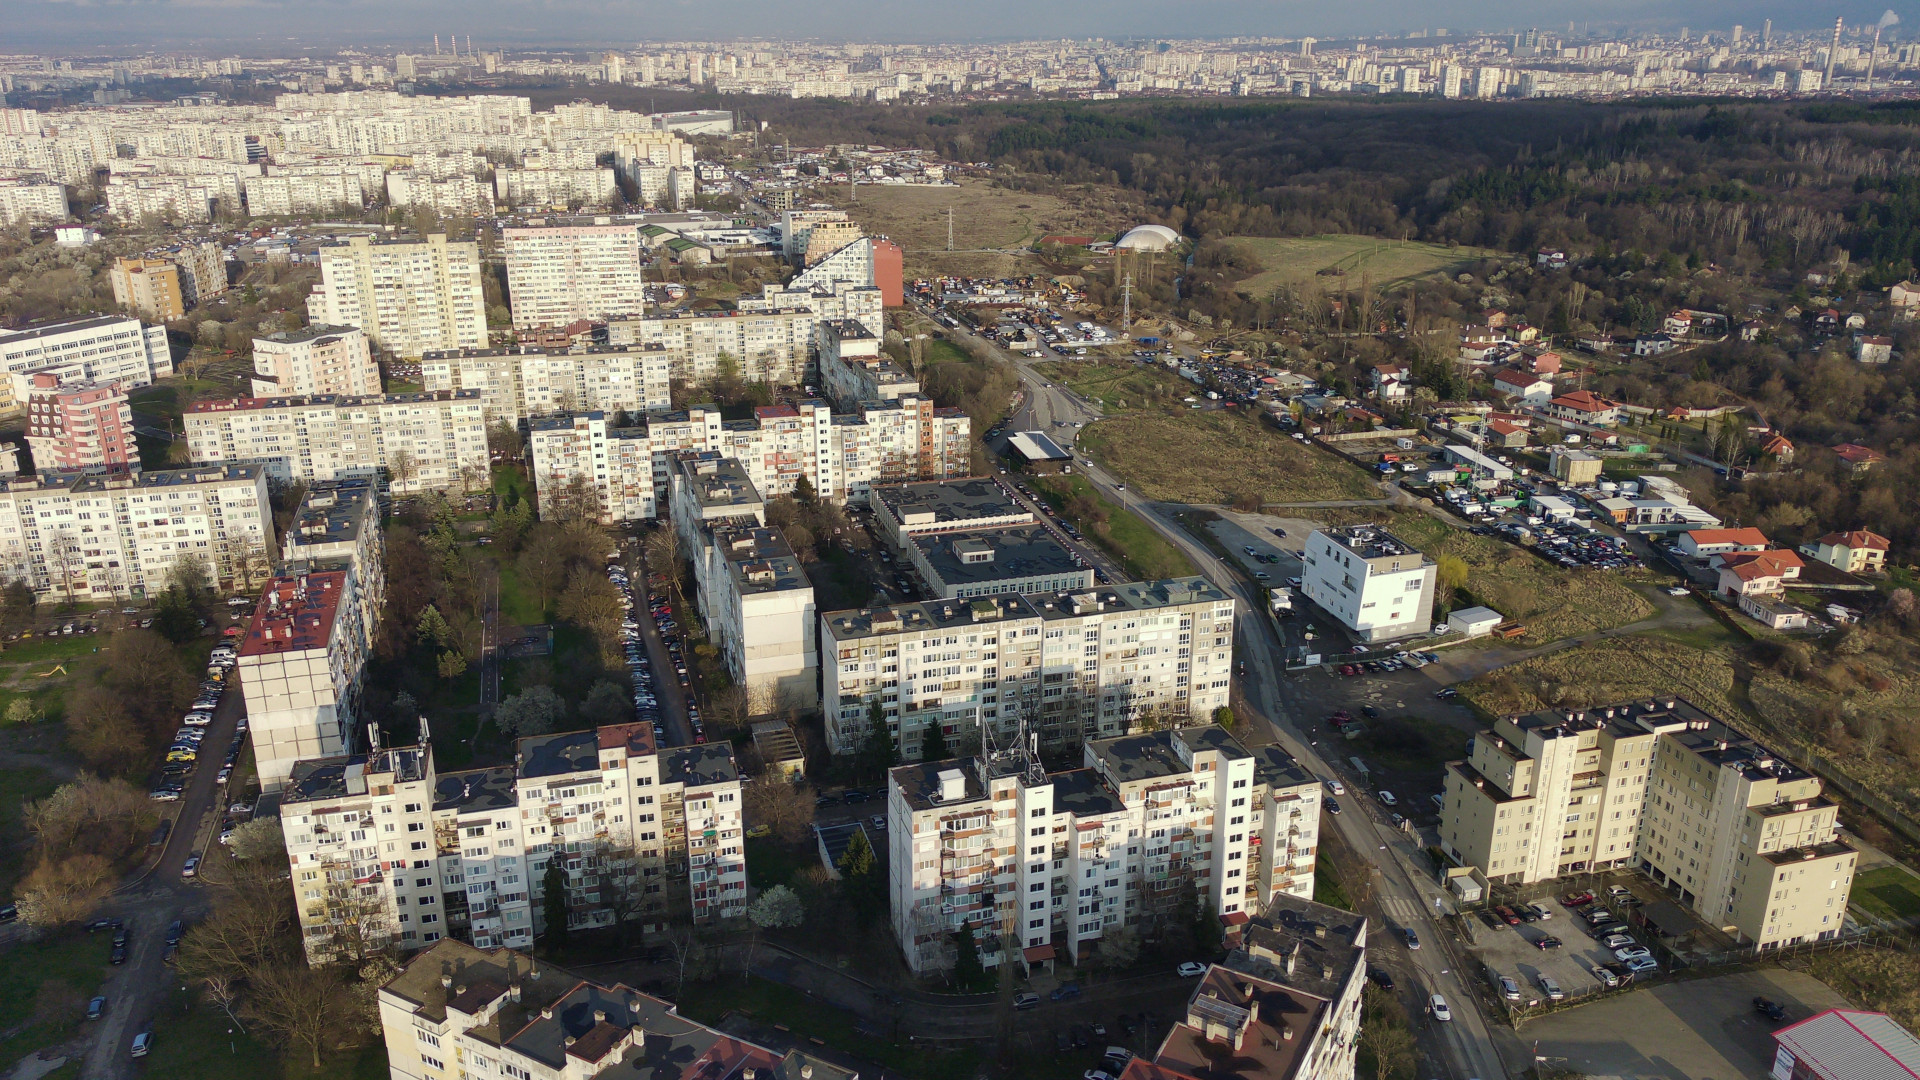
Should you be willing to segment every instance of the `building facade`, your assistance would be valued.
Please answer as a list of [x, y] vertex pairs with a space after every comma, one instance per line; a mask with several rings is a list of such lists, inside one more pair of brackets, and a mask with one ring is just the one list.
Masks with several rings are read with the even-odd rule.
[[487, 347], [488, 336], [479, 247], [474, 241], [450, 241], [441, 233], [416, 240], [378, 241], [359, 236], [344, 244], [321, 247], [318, 255], [322, 278], [307, 303], [311, 322], [361, 328], [374, 348], [394, 356], [416, 358], [435, 351]]
[[1435, 562], [1385, 531], [1371, 525], [1315, 530], [1309, 537], [1303, 557], [1302, 594], [1335, 617], [1365, 643], [1383, 642], [1427, 632], [1432, 607], [1436, 574]]
[[255, 373], [251, 384], [255, 398], [289, 395], [378, 395], [382, 389], [379, 369], [373, 358], [366, 335], [355, 326], [315, 324], [299, 330], [282, 331], [253, 339], [252, 348]]
[[919, 760], [934, 725], [950, 747], [984, 723], [1008, 740], [1021, 723], [1047, 747], [1071, 749], [1092, 738], [1119, 736], [1155, 724], [1208, 719], [1228, 701], [1235, 602], [1202, 577], [1103, 586], [1086, 592], [1042, 597], [1010, 595], [822, 613], [820, 617], [822, 700], [828, 746], [836, 754], [856, 753], [871, 738], [871, 711], [876, 702], [901, 758]]
[[367, 646], [367, 621], [361, 610], [364, 599], [351, 570], [282, 573], [265, 588], [239, 649], [237, 673], [243, 690], [261, 790], [275, 793], [285, 786], [299, 761], [346, 754], [355, 743]]
[[635, 226], [605, 224], [505, 228], [503, 238], [513, 324], [516, 330], [565, 325], [578, 319], [603, 320], [638, 315], [644, 310], [638, 233]]
[[284, 565], [326, 570], [342, 564], [351, 570], [358, 588], [367, 637], [370, 641], [385, 603], [384, 537], [378, 492], [371, 478], [311, 481], [285, 533], [282, 557]]
[[142, 318], [157, 322], [173, 321], [183, 316], [187, 306], [178, 268], [167, 259], [147, 258], [123, 258], [115, 261], [108, 270], [115, 301], [121, 308], [131, 310]]
[[1759, 950], [1839, 935], [1857, 854], [1836, 832], [1837, 807], [1822, 795], [1820, 781], [1682, 700], [1667, 699], [1572, 711], [1547, 711], [1503, 719], [1474, 738], [1472, 758], [1448, 763], [1440, 833], [1443, 850], [1458, 862], [1477, 867], [1492, 881], [1524, 884], [1592, 870], [1631, 866], [1647, 873], [1710, 923]]
[[671, 408], [672, 355], [662, 346], [593, 346], [583, 349], [485, 349], [430, 353], [422, 359], [422, 385], [429, 391], [478, 390], [488, 419], [516, 424], [523, 419], [559, 412], [590, 411], [641, 413], [664, 412]]
[[114, 466], [136, 472], [140, 465], [132, 414], [125, 390], [117, 383], [63, 382], [53, 374], [41, 372], [31, 375], [27, 411], [27, 437], [36, 470], [69, 470]]
[[720, 372], [723, 354], [734, 361], [739, 378], [785, 387], [801, 383], [811, 368], [813, 334], [819, 316], [809, 308], [756, 311], [703, 312], [611, 319], [608, 324], [608, 342], [614, 346], [635, 345], [664, 349], [672, 364], [671, 377], [696, 383], [707, 382]]
[[148, 385], [173, 371], [165, 326], [144, 326], [137, 319], [120, 316], [98, 316], [62, 322], [19, 331], [0, 330], [0, 363], [9, 377], [0, 386], [0, 412], [25, 405], [25, 372], [36, 369], [49, 369], [65, 378], [85, 378], [99, 382], [116, 381], [129, 389]]
[[248, 398], [196, 403], [183, 417], [190, 451], [197, 462], [260, 462], [279, 479], [311, 481], [386, 473], [393, 492], [468, 489], [488, 484], [488, 451], [482, 407], [477, 391], [349, 397], [335, 396]]

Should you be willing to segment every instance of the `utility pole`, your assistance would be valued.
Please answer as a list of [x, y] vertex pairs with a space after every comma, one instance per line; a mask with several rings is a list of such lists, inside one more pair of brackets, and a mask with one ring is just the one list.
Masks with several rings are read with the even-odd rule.
[[1130, 312], [1131, 274], [1130, 271], [1125, 277], [1123, 284], [1123, 315], [1121, 326], [1123, 334], [1130, 333]]
[[946, 251], [953, 251], [953, 210], [951, 206], [947, 210], [947, 238]]

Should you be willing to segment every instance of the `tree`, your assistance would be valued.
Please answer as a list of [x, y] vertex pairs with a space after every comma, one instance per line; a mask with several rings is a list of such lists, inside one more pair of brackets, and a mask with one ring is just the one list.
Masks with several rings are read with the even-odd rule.
[[278, 957], [293, 954], [299, 942], [289, 931], [295, 926], [294, 896], [280, 876], [285, 870], [285, 863], [248, 862], [236, 864], [225, 880], [219, 883], [210, 916], [187, 931], [182, 941], [179, 962], [182, 971], [194, 977], [240, 979]]
[[307, 1050], [315, 1071], [322, 1067], [321, 1050], [337, 1040], [355, 1008], [340, 968], [333, 966], [310, 967], [303, 959], [293, 959], [256, 970], [248, 977], [248, 992], [243, 1012], [258, 1028], [283, 1046]]
[[518, 562], [522, 578], [534, 588], [543, 610], [565, 582], [568, 568], [565, 540], [560, 530], [552, 525], [542, 523], [528, 535]]
[[468, 663], [464, 655], [457, 651], [450, 650], [440, 653], [436, 665], [436, 671], [441, 678], [451, 681], [460, 677], [467, 668]]
[[1450, 554], [1442, 554], [1436, 561], [1436, 588], [1448, 596], [1466, 585], [1469, 575], [1469, 568], [1465, 561], [1458, 556]]
[[1218, 952], [1221, 947], [1223, 933], [1219, 920], [1210, 900], [1199, 905], [1198, 915], [1193, 924], [1193, 938], [1196, 950], [1202, 955], [1210, 956]]
[[198, 636], [201, 629], [202, 618], [189, 593], [176, 586], [170, 585], [160, 596], [153, 622], [153, 629], [168, 640], [177, 644], [186, 642]]
[[814, 486], [804, 474], [797, 478], [793, 490], [793, 500], [803, 507], [813, 507], [818, 501], [818, 495]]
[[865, 832], [863, 828], [856, 831], [836, 867], [841, 874], [842, 890], [848, 902], [855, 925], [864, 931], [872, 926], [886, 906], [885, 883], [881, 875], [875, 872], [876, 858]]
[[279, 865], [285, 862], [285, 850], [284, 833], [278, 821], [271, 818], [260, 818], [241, 823], [233, 828], [230, 840], [230, 847], [234, 858], [240, 860], [264, 860]]
[[816, 816], [812, 789], [808, 785], [790, 783], [777, 776], [765, 775], [747, 784], [743, 794], [745, 816], [749, 825], [765, 825], [784, 842], [795, 843], [805, 838]]
[[953, 933], [952, 938], [956, 946], [956, 956], [952, 979], [956, 988], [964, 990], [976, 989], [987, 981], [987, 976], [982, 962], [972, 926], [966, 925]]
[[411, 451], [401, 448], [388, 455], [387, 466], [392, 489], [397, 492], [405, 492], [418, 472], [418, 462]]
[[708, 694], [708, 714], [717, 734], [729, 735], [745, 726], [751, 714], [748, 694], [745, 688], [737, 684], [730, 683]]
[[80, 779], [61, 785], [43, 799], [26, 801], [22, 807], [22, 821], [36, 840], [40, 856], [56, 858], [87, 852], [117, 859], [142, 840], [159, 818], [151, 801], [126, 781], [82, 775]]
[[434, 605], [430, 604], [421, 611], [416, 624], [415, 634], [420, 640], [438, 647], [445, 647], [452, 633], [445, 618]]
[[537, 684], [503, 700], [494, 712], [493, 721], [503, 732], [515, 737], [527, 737], [551, 733], [565, 716], [565, 702], [549, 687]]
[[5, 714], [5, 720], [8, 725], [17, 725], [35, 722], [43, 718], [42, 712], [32, 699], [27, 697], [19, 697], [8, 704]]
[[37, 599], [33, 589], [25, 580], [16, 578], [7, 582], [0, 590], [0, 632], [11, 634], [31, 626], [36, 613]]
[[78, 854], [63, 858], [44, 857], [22, 883], [15, 898], [20, 918], [29, 925], [46, 928], [84, 919], [112, 892], [116, 877], [111, 860], [96, 854]]
[[565, 873], [558, 858], [550, 858], [542, 882], [542, 904], [547, 938], [551, 944], [564, 945], [567, 938], [567, 885]]
[[776, 885], [764, 892], [748, 907], [747, 914], [754, 925], [763, 929], [791, 928], [800, 926], [804, 922], [805, 910], [800, 898], [791, 888], [783, 884]]
[[1230, 707], [1222, 706], [1215, 709], [1213, 716], [1214, 723], [1225, 730], [1232, 732], [1237, 728], [1237, 719]]
[[178, 556], [169, 569], [166, 580], [168, 589], [178, 589], [185, 594], [189, 601], [197, 604], [205, 592], [213, 586], [213, 576], [207, 560], [196, 553], [188, 552]]
[[578, 708], [580, 719], [597, 727], [628, 722], [634, 718], [634, 711], [625, 689], [610, 681], [602, 680], [596, 682]]
[[870, 702], [868, 715], [869, 729], [861, 754], [862, 760], [869, 772], [882, 775], [898, 761], [898, 750], [888, 726], [883, 706], [877, 697]]
[[127, 701], [114, 689], [101, 683], [85, 684], [68, 702], [64, 720], [71, 746], [91, 768], [113, 775], [130, 775], [147, 767], [151, 759], [151, 735], [129, 710]]
[[557, 611], [560, 618], [590, 632], [607, 652], [617, 659], [622, 638], [621, 624], [625, 616], [621, 592], [603, 573], [582, 566], [575, 568], [569, 577], [565, 591], [560, 596]]
[[920, 761], [942, 761], [951, 756], [943, 725], [937, 718], [927, 724], [922, 736]]

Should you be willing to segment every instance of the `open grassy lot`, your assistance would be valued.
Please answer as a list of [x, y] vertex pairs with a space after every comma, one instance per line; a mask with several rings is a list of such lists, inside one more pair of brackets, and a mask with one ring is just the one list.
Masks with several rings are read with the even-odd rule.
[[15, 886], [27, 867], [26, 855], [30, 850], [30, 838], [23, 824], [23, 801], [45, 799], [59, 784], [59, 780], [47, 770], [33, 767], [0, 768], [0, 896], [12, 897]]
[[1656, 633], [1613, 638], [1523, 661], [1470, 681], [1460, 689], [1473, 705], [1493, 714], [1530, 712], [1550, 707], [1579, 708], [1676, 693], [1715, 715], [1735, 720], [1743, 714], [1734, 701], [1735, 673], [1730, 650], [1705, 648]]
[[1876, 946], [1852, 948], [1815, 953], [1794, 964], [1828, 985], [1857, 1007], [1886, 1013], [1910, 1030], [1920, 1025], [1920, 958], [1908, 950]]
[[[843, 189], [824, 193], [871, 234], [888, 236], [904, 248], [904, 269], [909, 277], [939, 272], [996, 276], [1035, 270], [1036, 265], [1029, 257], [995, 251], [1025, 249], [1046, 233], [1110, 237], [1133, 223], [1108, 192], [1101, 197], [1078, 199], [998, 188], [985, 181], [968, 179], [954, 186], [869, 186], [860, 188], [856, 200], [848, 202]], [[952, 209], [952, 253], [948, 254], [948, 209]]]
[[1133, 412], [1095, 422], [1080, 433], [1079, 446], [1153, 500], [1226, 505], [1242, 494], [1254, 494], [1267, 503], [1278, 503], [1377, 498], [1380, 492], [1362, 471], [1345, 460], [1301, 444], [1264, 425], [1240, 409], [1197, 410]]
[[1192, 562], [1179, 550], [1159, 535], [1141, 518], [1099, 495], [1084, 478], [1075, 474], [1034, 478], [1033, 487], [1051, 506], [1060, 511], [1085, 534], [1115, 558], [1138, 580], [1158, 580], [1189, 575], [1195, 572]]
[[1899, 919], [1920, 915], [1920, 880], [1900, 866], [1886, 865], [1857, 875], [1854, 882], [1850, 902], [1879, 917], [1890, 919]]
[[1160, 364], [1121, 362], [1099, 364], [1066, 362], [1035, 364], [1034, 370], [1066, 386], [1099, 405], [1108, 416], [1157, 405], [1172, 406], [1199, 389]]
[[[377, 1041], [358, 1050], [325, 1054], [321, 1068], [316, 1071], [303, 1050], [282, 1051], [268, 1047], [241, 1031], [235, 1031], [227, 1014], [212, 1003], [191, 1001], [191, 995], [175, 992], [154, 1023], [155, 1038], [153, 1050], [141, 1065], [140, 1074], [152, 1080], [384, 1080], [390, 1073], [384, 1046]], [[229, 1053], [217, 1052], [225, 1043]]]
[[[1369, 277], [1374, 288], [1387, 288], [1439, 273], [1455, 273], [1472, 261], [1500, 254], [1489, 250], [1414, 242], [1402, 243], [1380, 238], [1346, 234], [1328, 234], [1311, 237], [1234, 237], [1224, 241], [1237, 251], [1258, 261], [1263, 271], [1238, 283], [1240, 291], [1259, 297], [1281, 286], [1323, 285], [1327, 289], [1358, 288], [1362, 275]], [[1344, 270], [1344, 276], [1321, 276], [1320, 270]]]
[[1475, 600], [1528, 627], [1527, 644], [1542, 644], [1583, 632], [1625, 625], [1653, 614], [1653, 604], [1623, 582], [1618, 574], [1596, 570], [1564, 570], [1510, 543], [1458, 529], [1425, 513], [1400, 513], [1387, 523], [1395, 534], [1432, 558], [1454, 554], [1470, 568], [1466, 587]]
[[89, 935], [74, 928], [44, 940], [14, 945], [6, 955], [13, 976], [0, 982], [0, 1061], [11, 1063], [37, 1050], [63, 1043], [84, 1023], [85, 1004], [97, 991], [108, 973], [109, 935]]

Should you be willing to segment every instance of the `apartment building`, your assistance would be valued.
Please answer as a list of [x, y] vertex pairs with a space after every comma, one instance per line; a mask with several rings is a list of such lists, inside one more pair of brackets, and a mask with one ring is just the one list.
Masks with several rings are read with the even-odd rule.
[[27, 384], [23, 373], [44, 368], [64, 378], [89, 379], [98, 382], [115, 381], [130, 389], [141, 387], [173, 372], [165, 326], [144, 326], [138, 319], [121, 316], [95, 316], [16, 331], [0, 329], [0, 363], [8, 377], [0, 382], [0, 411], [24, 407]]
[[827, 319], [817, 323], [818, 368], [822, 390], [839, 408], [849, 411], [860, 402], [897, 399], [906, 394], [920, 394], [919, 381], [880, 350], [880, 339], [857, 320]]
[[315, 569], [350, 568], [358, 586], [367, 637], [370, 641], [385, 601], [384, 540], [377, 487], [370, 478], [311, 481], [285, 533], [282, 557], [284, 565]]
[[[674, 456], [685, 453], [708, 453], [737, 460], [758, 490], [771, 498], [790, 493], [804, 476], [821, 498], [835, 501], [863, 498], [871, 485], [965, 475], [971, 459], [970, 419], [958, 409], [935, 409], [924, 398], [908, 397], [898, 401], [866, 403], [856, 415], [834, 415], [823, 400], [757, 407], [752, 420], [724, 421], [715, 407], [701, 406], [681, 412], [652, 414], [626, 428], [609, 425], [606, 411], [566, 412], [529, 420], [528, 448], [534, 476], [542, 483], [563, 484], [574, 474], [587, 475], [599, 489], [607, 522], [659, 517], [667, 513]], [[465, 370], [489, 380], [496, 395], [512, 394], [504, 369]]]
[[417, 358], [433, 351], [487, 347], [488, 337], [479, 247], [475, 241], [451, 241], [442, 233], [415, 240], [378, 241], [358, 236], [344, 244], [323, 246], [318, 253], [322, 279], [307, 302], [311, 322], [361, 328], [374, 348], [394, 356]]
[[131, 409], [125, 391], [118, 383], [64, 382], [51, 373], [37, 372], [30, 375], [26, 434], [36, 470], [68, 470], [112, 466], [138, 472], [140, 464]]
[[241, 205], [240, 179], [232, 173], [206, 173], [189, 175], [139, 175], [113, 174], [108, 180], [105, 190], [108, 215], [124, 223], [157, 221], [173, 224], [202, 224], [212, 221], [215, 213], [239, 213]]
[[[734, 682], [746, 690], [751, 713], [760, 716], [789, 708], [810, 709], [818, 705], [816, 630], [817, 620], [812, 583], [782, 534], [748, 516], [709, 520], [692, 528], [697, 544], [687, 550], [693, 565], [699, 608]], [[710, 509], [702, 496], [710, 492], [712, 474], [698, 472], [712, 461], [686, 461], [676, 481], [673, 503], [676, 516]]]
[[1552, 710], [1501, 719], [1474, 739], [1471, 759], [1448, 763], [1441, 827], [1442, 848], [1457, 861], [1480, 868], [1491, 880], [1523, 884], [1591, 870], [1625, 867], [1642, 869], [1705, 920], [1759, 950], [1836, 936], [1841, 928], [1857, 854], [1836, 832], [1837, 807], [1822, 795], [1820, 781], [1683, 700], [1665, 699], [1574, 711]]
[[[1076, 965], [1119, 927], [1141, 932], [1176, 917], [1189, 896], [1219, 916], [1262, 913], [1280, 894], [1310, 897], [1319, 817], [1319, 783], [1277, 750], [1257, 758], [1224, 730], [1209, 724], [1087, 742], [1081, 768], [1048, 774], [1029, 750], [990, 739], [979, 756], [900, 766], [889, 771], [887, 830], [890, 915], [897, 944], [914, 972], [951, 967], [955, 932], [971, 927], [988, 966], [1015, 959], [1000, 954], [1001, 940], [1016, 942], [1029, 965], [1064, 952]], [[1302, 852], [1281, 875], [1254, 863], [1259, 850], [1273, 851], [1276, 840], [1281, 850]]]
[[286, 395], [378, 395], [382, 388], [378, 365], [374, 361], [365, 333], [351, 325], [314, 324], [300, 330], [280, 331], [253, 339], [254, 375], [251, 382], [255, 399]]
[[492, 210], [492, 190], [471, 175], [433, 177], [413, 169], [388, 172], [385, 180], [389, 205], [395, 209], [428, 208], [441, 215], [452, 216], [485, 214]]
[[205, 303], [229, 290], [225, 254], [219, 244], [204, 241], [200, 242], [188, 241], [169, 252], [166, 257], [177, 267], [184, 304], [189, 308]]
[[134, 312], [143, 318], [157, 322], [168, 322], [181, 318], [187, 308], [178, 268], [166, 259], [148, 258], [120, 258], [108, 268], [116, 305]]
[[365, 206], [365, 196], [360, 176], [353, 171], [304, 169], [285, 171], [276, 169], [271, 175], [246, 177], [243, 186], [248, 214], [257, 217], [276, 217], [342, 211], [358, 212]]
[[1199, 577], [1106, 586], [1084, 592], [1046, 596], [1007, 595], [820, 613], [822, 703], [828, 747], [836, 754], [856, 753], [870, 737], [870, 708], [876, 701], [903, 760], [919, 759], [928, 730], [938, 724], [949, 747], [982, 722], [1009, 739], [1021, 722], [1048, 747], [1077, 747], [1088, 739], [1123, 735], [1153, 723], [1208, 719], [1228, 700], [1233, 636], [1234, 600]]
[[1302, 585], [1304, 595], [1339, 620], [1364, 643], [1383, 642], [1428, 632], [1437, 569], [1433, 560], [1376, 526], [1354, 526], [1314, 530], [1305, 546]]
[[695, 383], [706, 382], [719, 373], [721, 354], [731, 358], [741, 379], [778, 386], [798, 385], [811, 369], [811, 347], [818, 316], [808, 308], [747, 311], [700, 312], [612, 319], [608, 322], [608, 342], [612, 345], [639, 345], [664, 349], [672, 362], [671, 377]]
[[897, 307], [903, 304], [902, 253], [898, 246], [885, 239], [864, 236], [853, 240], [824, 258], [815, 261], [788, 283], [787, 288], [794, 290], [830, 289], [839, 284], [874, 288], [880, 292], [882, 306]]
[[1244, 1075], [1301, 1080], [1353, 1080], [1364, 1001], [1368, 924], [1365, 917], [1295, 897], [1282, 897], [1264, 915], [1240, 927], [1237, 942], [1223, 963], [1211, 965], [1153, 1054], [1151, 1066], [1130, 1067], [1125, 1075], [1133, 1080], [1210, 1075], [1216, 1061], [1230, 1057]]
[[132, 473], [123, 471], [54, 472], [12, 479], [0, 494], [0, 577], [26, 580], [43, 602], [102, 602], [158, 594], [178, 557], [191, 554], [205, 560], [218, 586], [244, 583], [266, 570], [273, 519], [264, 471], [256, 466], [232, 465]]
[[23, 222], [34, 223], [59, 222], [67, 220], [69, 216], [64, 185], [10, 177], [0, 179], [0, 225], [12, 225]]
[[428, 353], [422, 360], [422, 383], [428, 391], [471, 389], [480, 392], [487, 418], [515, 424], [526, 418], [574, 410], [639, 413], [663, 412], [671, 409], [672, 356], [664, 346], [631, 345], [592, 346], [581, 349], [475, 349]]
[[637, 315], [644, 313], [637, 228], [632, 225], [594, 224], [505, 228], [503, 237], [513, 324], [517, 331], [564, 325], [579, 319], [606, 320]]
[[311, 481], [385, 472], [393, 492], [463, 489], [486, 485], [489, 460], [483, 411], [478, 392], [464, 390], [356, 397], [336, 396], [245, 398], [195, 403], [183, 417], [189, 448], [196, 462], [260, 462], [278, 479]]
[[637, 1076], [658, 1080], [682, 1080], [761, 1077], [770, 1080], [859, 1080], [859, 1074], [794, 1048], [781, 1053], [684, 1018], [666, 1001], [619, 983], [609, 986], [503, 947], [488, 951], [445, 938], [411, 960], [399, 975], [379, 989], [379, 1013], [392, 1080], [456, 1080], [461, 1076], [584, 1080], [589, 1077]]
[[[800, 262], [807, 254], [812, 234], [817, 226], [823, 226], [823, 238], [829, 234], [837, 235], [851, 226], [854, 238], [859, 235], [857, 225], [850, 221], [843, 210], [785, 210], [781, 216], [781, 233], [784, 257], [789, 261]], [[850, 237], [839, 246], [852, 242]]]
[[508, 206], [563, 210], [610, 206], [617, 191], [615, 172], [610, 168], [502, 168], [495, 169], [495, 194], [497, 203]]
[[805, 309], [813, 312], [817, 320], [856, 320], [878, 338], [883, 336], [886, 329], [883, 310], [885, 299], [884, 291], [870, 285], [839, 279], [825, 280], [804, 284], [816, 271], [826, 269], [824, 264], [799, 275], [789, 284], [765, 283], [759, 296], [743, 294], [736, 301], [737, 311], [757, 313]]
[[363, 593], [351, 569], [304, 571], [292, 567], [268, 582], [240, 645], [237, 671], [244, 695], [261, 789], [273, 793], [284, 786], [298, 761], [347, 754], [357, 741], [355, 730], [368, 644]]

